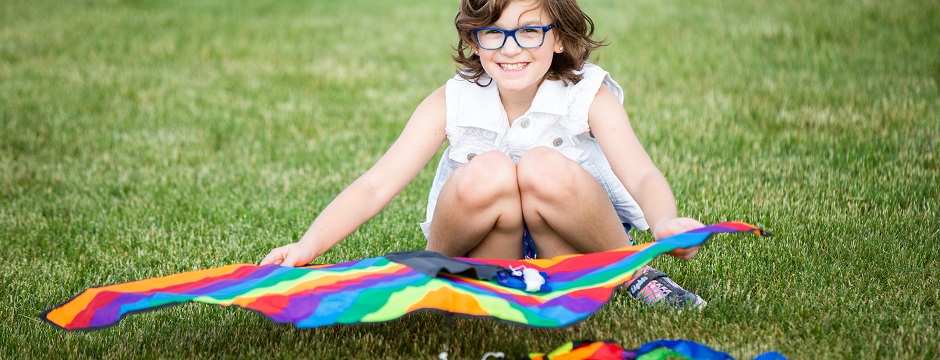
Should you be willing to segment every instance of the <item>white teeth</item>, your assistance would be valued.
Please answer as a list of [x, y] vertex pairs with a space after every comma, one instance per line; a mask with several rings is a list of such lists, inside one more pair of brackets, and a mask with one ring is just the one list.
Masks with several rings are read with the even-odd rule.
[[520, 70], [525, 67], [528, 63], [519, 63], [509, 64], [501, 63], [500, 65], [502, 69], [511, 71], [514, 70]]

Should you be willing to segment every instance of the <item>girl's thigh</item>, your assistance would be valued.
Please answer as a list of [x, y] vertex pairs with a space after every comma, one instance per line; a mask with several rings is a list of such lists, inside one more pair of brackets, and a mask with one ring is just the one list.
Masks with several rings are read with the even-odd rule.
[[605, 188], [594, 177], [577, 163], [565, 157], [555, 150], [544, 148], [536, 148], [529, 152], [520, 162], [518, 172], [520, 196], [523, 209], [524, 221], [536, 244], [540, 257], [549, 257], [566, 254], [599, 252], [630, 245], [629, 236], [624, 232], [622, 223]]
[[441, 190], [432, 219], [427, 249], [451, 256], [460, 256], [519, 259], [522, 255], [522, 212], [515, 163], [504, 154], [493, 151], [476, 156], [468, 163], [458, 168], [445, 183]]

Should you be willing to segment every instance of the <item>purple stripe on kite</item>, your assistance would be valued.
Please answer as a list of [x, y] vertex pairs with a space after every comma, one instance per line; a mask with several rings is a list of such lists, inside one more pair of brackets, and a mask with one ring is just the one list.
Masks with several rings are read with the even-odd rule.
[[267, 266], [256, 268], [245, 276], [237, 278], [233, 278], [227, 277], [223, 279], [219, 279], [200, 287], [185, 291], [184, 294], [197, 296], [213, 294], [214, 297], [220, 297], [224, 298], [233, 296], [228, 296], [225, 294], [240, 294], [248, 291], [259, 282], [260, 282], [284, 273], [289, 269], [279, 266]]
[[539, 311], [540, 322], [549, 321], [553, 324], [566, 323], [570, 323], [586, 317], [596, 311], [600, 307], [600, 303], [593, 307], [575, 310], [572, 311], [567, 305], [554, 305], [546, 306]]
[[579, 271], [564, 272], [554, 273], [548, 273], [547, 283], [551, 284], [552, 283], [567, 282], [571, 281], [576, 280], [589, 274], [593, 273], [597, 269], [586, 269]]
[[154, 292], [160, 292], [183, 293], [203, 286], [206, 284], [210, 284], [225, 280], [238, 279], [253, 272], [254, 265], [242, 265], [227, 273], [204, 277], [204, 278], [183, 283], [178, 283], [161, 287], [141, 291]]
[[[288, 301], [284, 308], [278, 313], [270, 314], [270, 317], [276, 322], [291, 322], [296, 323], [297, 321], [306, 317], [320, 306], [320, 302], [324, 296], [323, 294], [312, 293], [310, 294], [299, 296], [295, 295], [288, 298]], [[304, 304], [304, 306], [298, 307], [298, 304]]]
[[745, 224], [732, 222], [724, 223], [711, 225], [696, 229], [686, 232], [687, 233], [703, 233], [708, 232], [717, 233], [740, 232], [751, 232], [756, 230], [761, 231]]
[[[127, 312], [146, 308], [155, 305], [149, 301], [153, 294], [127, 293], [123, 293], [105, 304], [102, 305], [96, 309], [89, 309], [94, 311], [88, 323], [89, 327], [100, 327], [110, 325], [118, 321], [122, 315]], [[95, 296], [97, 297], [104, 295], [110, 292], [102, 292]]]
[[701, 233], [718, 232], [722, 232], [727, 231], [731, 228], [721, 225], [710, 225], [708, 226], [691, 230], [686, 232], [687, 233]]
[[583, 271], [549, 274], [548, 277], [548, 284], [553, 287], [553, 291], [563, 291], [574, 288], [581, 287], [583, 282], [579, 280], [594, 276], [602, 276], [612, 279], [624, 275], [623, 282], [627, 281], [630, 277], [628, 273], [635, 271], [643, 265], [645, 259], [651, 258], [655, 256], [651, 253], [643, 252], [639, 252], [621, 260], [607, 264], [598, 264], [598, 268]]
[[[573, 312], [593, 312], [606, 302], [599, 301], [592, 298], [588, 298], [566, 295], [566, 296], [553, 299], [546, 302], [542, 307], [563, 307]], [[612, 292], [608, 294], [608, 298], [612, 293]]]
[[[623, 271], [623, 269], [617, 267], [625, 263], [627, 264], [635, 262], [631, 256], [621, 261], [608, 264], [598, 264], [598, 266], [615, 266], [611, 269], [598, 268], [586, 269], [577, 271], [554, 273], [548, 273], [548, 282], [550, 286], [553, 283], [571, 283], [571, 285], [577, 286], [577, 280], [589, 276], [600, 273], [609, 272], [613, 271], [619, 273]], [[635, 256], [640, 253], [632, 255]]]
[[395, 286], [418, 280], [422, 277], [426, 276], [408, 267], [402, 267], [401, 270], [391, 273], [370, 275], [355, 279], [343, 280], [339, 281], [332, 285], [319, 287], [315, 290], [328, 293], [335, 292], [340, 292], [350, 290], [354, 290]]

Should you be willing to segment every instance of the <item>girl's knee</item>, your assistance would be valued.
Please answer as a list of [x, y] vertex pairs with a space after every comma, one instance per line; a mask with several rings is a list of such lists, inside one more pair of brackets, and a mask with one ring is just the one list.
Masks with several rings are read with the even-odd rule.
[[557, 151], [546, 147], [538, 147], [531, 150], [520, 160], [517, 171], [519, 189], [524, 194], [539, 194], [549, 196], [557, 196], [568, 192], [578, 186], [579, 179], [583, 178], [579, 173], [584, 171], [579, 164], [569, 159]]
[[475, 156], [471, 161], [457, 169], [448, 181], [453, 181], [457, 197], [463, 201], [476, 202], [491, 202], [494, 198], [517, 192], [518, 188], [515, 163], [506, 155], [497, 151], [492, 151]]

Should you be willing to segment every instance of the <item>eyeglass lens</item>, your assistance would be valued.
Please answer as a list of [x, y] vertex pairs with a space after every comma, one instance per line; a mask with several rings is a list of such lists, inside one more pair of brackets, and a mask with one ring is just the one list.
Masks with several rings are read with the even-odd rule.
[[[513, 37], [518, 45], [523, 48], [531, 48], [540, 46], [543, 42], [544, 38], [544, 31], [540, 28], [537, 27], [533, 28], [524, 28], [516, 29]], [[479, 45], [485, 49], [496, 49], [501, 48], [506, 40], [506, 33], [513, 30], [491, 29], [485, 29], [477, 33]]]

